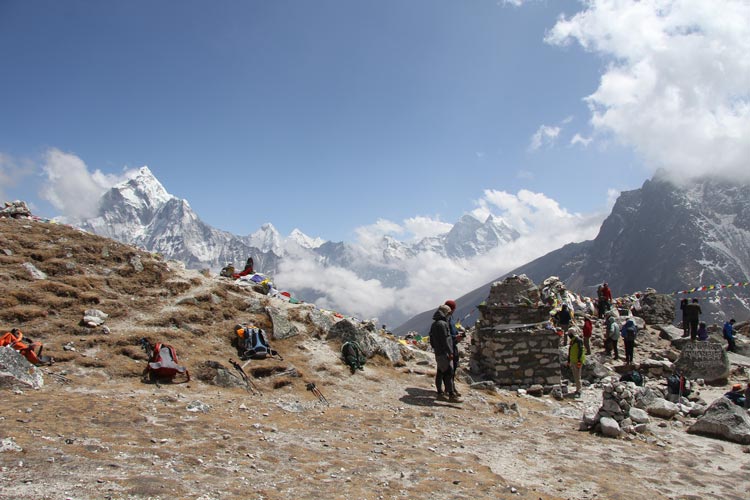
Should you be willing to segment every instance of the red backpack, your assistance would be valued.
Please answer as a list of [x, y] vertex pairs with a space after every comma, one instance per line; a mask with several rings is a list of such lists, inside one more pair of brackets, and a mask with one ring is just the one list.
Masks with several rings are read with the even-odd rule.
[[142, 377], [144, 381], [156, 382], [163, 381], [173, 382], [173, 380], [178, 374], [185, 375], [186, 379], [184, 382], [190, 382], [190, 377], [189, 372], [186, 367], [180, 365], [175, 349], [170, 345], [157, 342], [153, 347], [147, 339], [143, 338], [139, 341], [149, 358], [147, 365], [143, 372]]

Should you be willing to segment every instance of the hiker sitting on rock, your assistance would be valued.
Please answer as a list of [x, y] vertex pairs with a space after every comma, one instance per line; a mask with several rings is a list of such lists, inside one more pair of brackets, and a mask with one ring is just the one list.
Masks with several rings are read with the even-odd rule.
[[734, 384], [729, 392], [725, 393], [724, 396], [737, 405], [744, 408], [746, 402], [746, 398], [741, 384]]
[[245, 268], [239, 273], [234, 273], [232, 277], [236, 279], [247, 275], [254, 274], [254, 263], [252, 257], [249, 257], [246, 262]]

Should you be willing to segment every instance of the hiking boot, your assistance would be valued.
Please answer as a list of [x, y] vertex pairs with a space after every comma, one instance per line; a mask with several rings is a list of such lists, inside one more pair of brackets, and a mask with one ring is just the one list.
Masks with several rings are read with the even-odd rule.
[[449, 395], [448, 400], [449, 402], [456, 403], [462, 403], [463, 401], [456, 393]]
[[448, 398], [445, 393], [441, 392], [438, 392], [437, 395], [436, 399], [442, 401], [446, 401]]
[[457, 390], [453, 392], [453, 395], [457, 397], [461, 397], [462, 396]]

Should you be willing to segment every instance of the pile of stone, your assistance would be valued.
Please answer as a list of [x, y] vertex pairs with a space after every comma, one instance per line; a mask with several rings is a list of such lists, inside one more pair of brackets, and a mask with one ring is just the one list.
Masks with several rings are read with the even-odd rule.
[[684, 397], [676, 397], [677, 403], [668, 401], [665, 393], [661, 387], [652, 385], [638, 386], [633, 382], [620, 382], [609, 377], [602, 380], [602, 406], [597, 410], [588, 407], [584, 412], [581, 424], [581, 430], [592, 430], [608, 437], [619, 437], [624, 434], [637, 434], [646, 432], [652, 417], [670, 420], [678, 414], [684, 417], [698, 417], [704, 414], [707, 406], [700, 401], [691, 401]]
[[31, 217], [31, 212], [24, 201], [17, 200], [10, 202], [5, 202], [4, 207], [0, 211], [0, 217], [4, 217], [21, 218]]

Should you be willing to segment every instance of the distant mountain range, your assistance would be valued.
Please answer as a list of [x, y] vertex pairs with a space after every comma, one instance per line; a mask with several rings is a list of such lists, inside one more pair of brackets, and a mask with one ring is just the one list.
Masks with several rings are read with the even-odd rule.
[[[616, 294], [630, 294], [650, 287], [664, 293], [684, 290], [705, 284], [725, 284], [747, 280], [750, 276], [750, 187], [705, 178], [682, 188], [657, 175], [639, 189], [622, 192], [595, 239], [567, 245], [514, 270], [507, 274], [525, 274], [538, 283], [550, 276], [559, 276], [572, 291], [592, 296], [600, 282], [608, 281]], [[482, 221], [465, 214], [447, 233], [408, 244], [386, 236], [371, 248], [310, 237], [296, 229], [283, 238], [270, 222], [248, 236], [237, 236], [205, 224], [192, 210], [188, 202], [169, 194], [148, 168], [143, 167], [130, 179], [111, 188], [102, 197], [98, 214], [95, 218], [72, 222], [89, 231], [162, 254], [167, 258], [183, 261], [189, 268], [218, 270], [229, 262], [239, 267], [252, 255], [258, 270], [273, 277], [287, 259], [312, 259], [324, 268], [334, 266], [351, 271], [361, 280], [377, 279], [383, 286], [398, 289], [407, 285], [407, 275], [399, 265], [425, 252], [455, 259], [471, 259], [519, 238], [519, 233], [500, 218], [491, 216]], [[743, 320], [750, 311], [750, 288], [732, 288], [714, 292], [698, 293], [707, 319], [716, 323], [731, 314]], [[426, 331], [432, 310], [410, 319], [395, 309], [379, 320], [384, 323], [401, 325], [395, 332]], [[504, 275], [459, 298], [458, 314], [469, 325], [477, 318], [475, 306], [486, 299], [491, 283]], [[326, 296], [326, 292], [312, 289], [293, 291], [310, 302]]]
[[[525, 274], [538, 284], [551, 275], [560, 277], [571, 291], [594, 297], [597, 286], [605, 281], [609, 283], [615, 295], [631, 294], [651, 287], [662, 293], [681, 292], [704, 285], [728, 284], [750, 280], [750, 187], [712, 179], [697, 180], [686, 186], [677, 186], [658, 174], [639, 189], [622, 193], [594, 240], [566, 245], [510, 272], [458, 298], [456, 317], [463, 318], [464, 324], [472, 325], [479, 315], [475, 307], [487, 298], [492, 282], [502, 280], [507, 276]], [[675, 305], [682, 297], [699, 298], [706, 322], [719, 324], [732, 316], [741, 321], [750, 317], [750, 287], [731, 287], [722, 289], [675, 295]], [[412, 318], [397, 328], [395, 333], [404, 334], [409, 331], [428, 332], [433, 310], [428, 310]]]
[[[147, 167], [142, 167], [132, 178], [111, 188], [102, 196], [97, 216], [86, 220], [67, 221], [88, 231], [146, 249], [183, 262], [191, 269], [208, 268], [216, 272], [228, 263], [241, 267], [249, 256], [253, 257], [256, 269], [271, 276], [276, 275], [285, 259], [311, 259], [325, 267], [335, 266], [352, 271], [362, 280], [377, 279], [384, 287], [397, 288], [405, 286], [407, 277], [399, 264], [424, 252], [457, 259], [465, 259], [480, 255], [519, 237], [519, 233], [499, 217], [489, 216], [483, 222], [470, 215], [464, 215], [447, 233], [434, 237], [425, 238], [413, 244], [407, 244], [385, 235], [376, 246], [367, 249], [342, 242], [332, 242], [308, 236], [296, 229], [283, 238], [271, 223], [265, 224], [257, 231], [247, 236], [238, 236], [214, 228], [203, 222], [191, 208], [188, 202], [169, 194]], [[306, 289], [293, 291], [309, 302], [324, 296], [324, 292]], [[395, 309], [380, 321], [396, 325], [408, 318]]]

